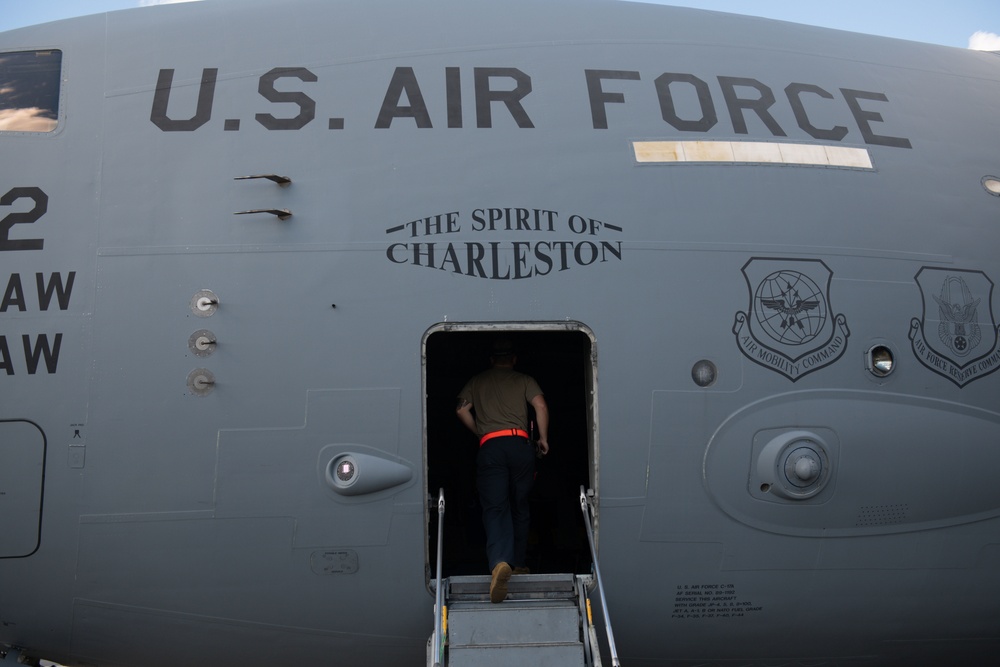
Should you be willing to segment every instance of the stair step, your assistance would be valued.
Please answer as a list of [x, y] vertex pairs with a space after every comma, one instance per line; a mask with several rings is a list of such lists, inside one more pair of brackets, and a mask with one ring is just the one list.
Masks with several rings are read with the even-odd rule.
[[449, 648], [448, 667], [568, 667], [584, 665], [584, 653], [582, 643], [570, 644], [524, 645], [462, 647]]
[[[541, 574], [539, 575], [513, 575], [508, 584], [508, 600], [519, 599], [570, 599], [576, 597], [576, 586], [573, 574]], [[449, 577], [448, 595], [449, 600], [488, 600], [491, 578], [489, 575]]]
[[452, 602], [448, 609], [448, 642], [451, 647], [504, 645], [519, 644], [557, 644], [578, 642], [580, 634], [579, 625], [579, 609], [575, 601], [563, 600], [508, 600], [497, 605], [486, 602]]

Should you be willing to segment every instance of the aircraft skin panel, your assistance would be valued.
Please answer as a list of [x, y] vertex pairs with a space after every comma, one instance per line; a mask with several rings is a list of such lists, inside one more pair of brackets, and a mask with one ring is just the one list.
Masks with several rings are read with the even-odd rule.
[[[600, 563], [624, 665], [805, 663], [838, 665], [971, 663], [996, 652], [1000, 570], [996, 484], [1000, 335], [993, 305], [998, 263], [1000, 61], [994, 55], [711, 12], [599, 0], [502, 3], [208, 0], [66, 20], [0, 34], [0, 75], [9, 54], [61, 55], [58, 108], [45, 111], [0, 92], [0, 434], [0, 493], [0, 645], [66, 664], [167, 666], [351, 660], [356, 665], [419, 663], [432, 627], [428, 501], [441, 478], [453, 498], [469, 486], [459, 464], [473, 452], [450, 408], [463, 381], [487, 362], [476, 346], [501, 331], [520, 336], [551, 404], [600, 406], [580, 426], [553, 409], [552, 446], [575, 451], [598, 491]], [[475, 544], [475, 521], [451, 520], [448, 555]], [[16, 123], [21, 113], [56, 122], [51, 132]]]
[[[394, 636], [368, 631], [381, 629], [368, 627], [358, 632], [337, 632], [294, 626], [218, 619], [198, 613], [180, 614], [161, 610], [125, 607], [79, 599], [75, 606], [79, 639], [74, 649], [79, 655], [100, 655], [107, 663], [120, 664], [147, 650], [150, 643], [161, 642], [164, 631], [200, 643], [221, 642], [234, 647], [228, 654], [233, 660], [252, 662], [261, 660], [278, 661], [286, 659], [290, 651], [313, 660], [328, 659], [330, 654], [352, 655], [361, 652], [375, 660], [390, 664], [401, 654], [420, 653], [425, 642], [415, 638]], [[189, 645], [171, 644], [151, 664], [174, 664], [190, 655]], [[108, 627], [130, 627], [136, 634], [116, 638], [110, 647], [102, 635]]]

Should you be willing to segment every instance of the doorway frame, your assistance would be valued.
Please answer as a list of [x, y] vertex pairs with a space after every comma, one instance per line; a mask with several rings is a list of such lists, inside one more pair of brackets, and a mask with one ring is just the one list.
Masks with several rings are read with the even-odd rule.
[[574, 320], [551, 321], [440, 322], [429, 327], [421, 337], [421, 424], [423, 481], [422, 486], [426, 501], [424, 509], [424, 538], [423, 543], [427, 589], [433, 595], [432, 582], [436, 563], [430, 562], [430, 540], [437, 537], [430, 535], [431, 518], [438, 508], [438, 489], [429, 489], [428, 384], [427, 342], [432, 335], [443, 333], [488, 332], [497, 334], [523, 332], [573, 332], [585, 334], [589, 341], [589, 355], [585, 358], [584, 376], [588, 391], [586, 407], [587, 430], [588, 489], [593, 490], [594, 532], [594, 547], [599, 545], [600, 467], [598, 381], [598, 351], [596, 337], [592, 329], [584, 323]]

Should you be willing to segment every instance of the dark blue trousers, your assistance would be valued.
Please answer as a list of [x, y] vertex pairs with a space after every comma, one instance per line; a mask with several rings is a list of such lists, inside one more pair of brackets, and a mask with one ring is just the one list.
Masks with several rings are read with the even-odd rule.
[[527, 542], [530, 525], [529, 496], [533, 482], [535, 452], [528, 439], [516, 436], [491, 438], [479, 450], [477, 460], [477, 484], [483, 511], [483, 519], [487, 540], [487, 553], [491, 572], [498, 562], [506, 562], [512, 567], [527, 566]]

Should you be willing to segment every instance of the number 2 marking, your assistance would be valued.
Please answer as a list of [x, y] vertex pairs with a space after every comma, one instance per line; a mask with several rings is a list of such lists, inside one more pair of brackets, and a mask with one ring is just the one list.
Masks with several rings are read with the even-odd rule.
[[29, 211], [9, 214], [0, 221], [0, 251], [35, 250], [43, 249], [44, 239], [21, 239], [9, 240], [10, 229], [16, 224], [27, 224], [34, 223], [47, 212], [48, 197], [39, 187], [18, 187], [10, 190], [0, 199], [0, 206], [10, 206], [20, 198], [30, 198], [35, 202], [35, 206]]

